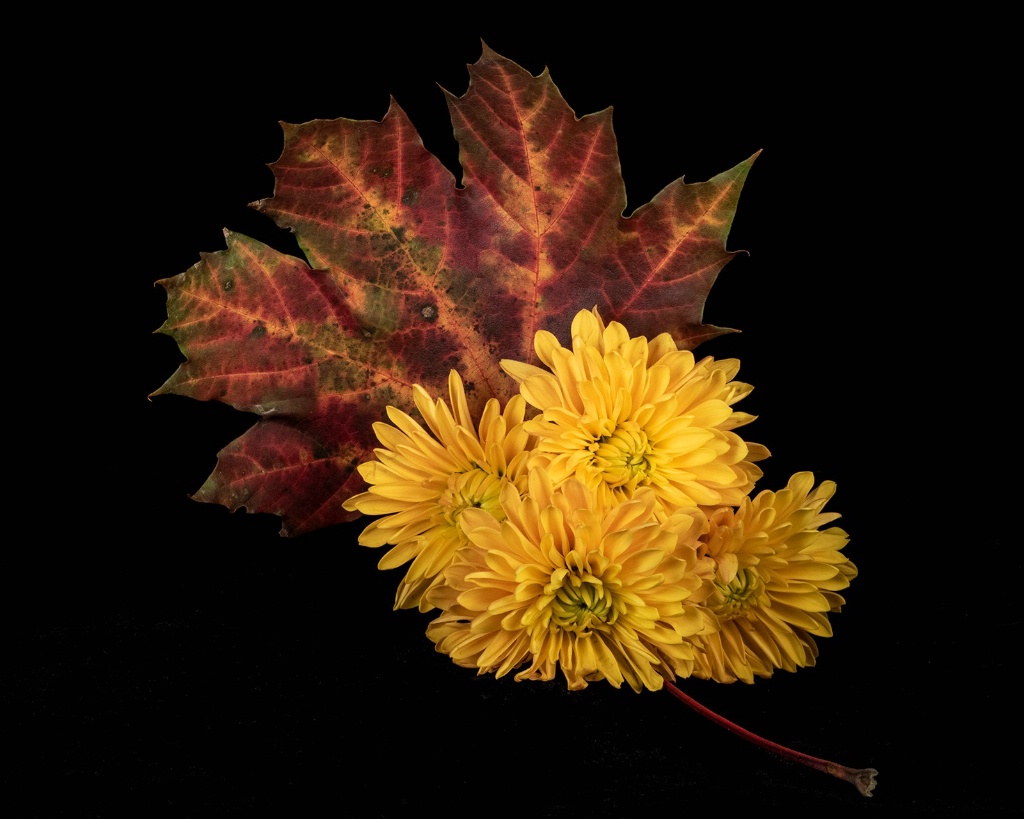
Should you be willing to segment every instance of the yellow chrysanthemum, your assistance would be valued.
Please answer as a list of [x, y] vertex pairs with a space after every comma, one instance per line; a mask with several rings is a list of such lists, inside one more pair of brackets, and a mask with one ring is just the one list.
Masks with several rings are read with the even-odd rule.
[[664, 676], [689, 675], [693, 666], [693, 649], [687, 638], [715, 627], [713, 619], [699, 602], [710, 590], [712, 563], [698, 558], [695, 547], [698, 535], [706, 529], [706, 518], [697, 508], [657, 521], [653, 491], [639, 488], [632, 499], [611, 508], [599, 508], [594, 494], [579, 482], [569, 479], [557, 492], [543, 467], [530, 470], [528, 493], [524, 498], [510, 486], [503, 489], [501, 501], [507, 516], [503, 523], [478, 510], [466, 510], [461, 519], [471, 544], [459, 551], [442, 584], [430, 590], [427, 598], [444, 612], [428, 626], [428, 637], [458, 664], [500, 677], [526, 663], [515, 679], [552, 680], [559, 666], [572, 690], [584, 688], [588, 681], [606, 679], [617, 688], [624, 682], [635, 690], [661, 688]]
[[839, 611], [844, 601], [837, 592], [848, 587], [858, 570], [841, 551], [849, 540], [845, 531], [837, 527], [820, 530], [840, 515], [821, 511], [836, 489], [834, 483], [826, 480], [813, 492], [814, 475], [806, 471], [793, 476], [784, 491], [759, 493], [753, 500], [745, 499], [738, 509], [724, 507], [709, 513], [710, 529], [701, 539], [700, 554], [711, 557], [716, 563], [715, 591], [706, 602], [719, 619], [720, 631], [693, 640], [701, 649], [693, 675], [723, 682], [752, 682], [754, 676], [769, 677], [777, 667], [790, 671], [815, 664], [818, 650], [813, 638], [832, 636], [827, 613]]
[[414, 387], [414, 401], [430, 432], [405, 413], [389, 405], [386, 412], [393, 425], [377, 422], [373, 429], [383, 448], [375, 449], [376, 459], [359, 465], [359, 473], [371, 487], [344, 502], [344, 509], [382, 517], [369, 524], [359, 537], [359, 544], [374, 547], [394, 545], [379, 562], [379, 569], [393, 569], [412, 561], [397, 591], [395, 609], [418, 606], [422, 612], [431, 609], [423, 594], [438, 581], [459, 547], [467, 542], [458, 521], [464, 509], [477, 508], [499, 520], [504, 516], [498, 499], [504, 486], [525, 488], [525, 463], [530, 439], [523, 426], [525, 402], [517, 395], [502, 409], [494, 398], [487, 402], [475, 429], [460, 376], [453, 369], [448, 379], [451, 409], [439, 398], [435, 403], [420, 385]]
[[563, 348], [551, 333], [541, 330], [534, 339], [538, 358], [551, 370], [505, 359], [502, 368], [520, 383], [522, 396], [541, 413], [526, 424], [527, 431], [539, 439], [530, 464], [547, 467], [556, 486], [572, 476], [586, 485], [603, 506], [630, 498], [639, 487], [650, 486], [665, 513], [694, 506], [738, 505], [762, 473], [753, 463], [769, 455], [762, 445], [745, 443], [733, 430], [753, 420], [753, 415], [734, 411], [731, 406], [751, 391], [750, 385], [732, 380], [740, 368], [737, 359], [716, 361], [709, 357], [696, 362], [691, 351], [679, 350], [669, 334], [661, 334], [649, 342], [645, 337], [630, 338], [624, 326], [614, 321], [606, 327], [595, 310], [578, 312], [572, 324], [572, 349]]

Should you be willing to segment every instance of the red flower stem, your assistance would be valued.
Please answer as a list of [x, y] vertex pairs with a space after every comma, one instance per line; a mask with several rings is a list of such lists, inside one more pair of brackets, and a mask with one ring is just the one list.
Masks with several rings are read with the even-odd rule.
[[665, 680], [666, 689], [678, 699], [703, 716], [721, 727], [774, 754], [852, 783], [863, 796], [871, 797], [876, 783], [877, 770], [872, 768], [854, 769], [796, 751], [760, 736], [726, 719], [683, 692], [670, 681]]

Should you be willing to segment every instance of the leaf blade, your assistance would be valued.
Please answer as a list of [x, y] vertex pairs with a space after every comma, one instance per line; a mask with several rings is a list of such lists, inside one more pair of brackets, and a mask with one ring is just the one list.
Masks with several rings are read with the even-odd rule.
[[373, 455], [372, 425], [389, 405], [413, 413], [412, 386], [420, 383], [431, 395], [445, 395], [449, 369], [460, 371], [474, 412], [490, 397], [507, 400], [517, 387], [498, 365], [502, 358], [532, 362], [534, 332], [543, 328], [566, 340], [574, 313], [596, 306], [605, 319], [622, 321], [634, 336], [669, 332], [686, 348], [730, 330], [703, 324], [703, 305], [720, 270], [735, 254], [724, 247], [743, 184], [756, 155], [704, 183], [673, 182], [630, 217], [623, 216], [626, 200], [610, 109], [577, 118], [545, 71], [536, 77], [485, 46], [462, 98], [446, 93], [463, 169], [462, 186], [425, 147], [408, 118], [394, 100], [381, 121], [339, 119], [284, 125], [285, 146], [274, 164], [275, 194], [253, 206], [295, 234], [309, 264], [227, 231], [227, 250], [205, 255], [191, 270], [160, 282], [168, 292], [168, 320], [159, 330], [175, 338], [187, 359], [157, 392], [221, 401], [261, 417], [254, 427], [219, 453], [217, 467], [195, 498], [283, 517], [282, 533], [296, 534], [349, 519], [340, 502], [363, 487], [355, 466]]

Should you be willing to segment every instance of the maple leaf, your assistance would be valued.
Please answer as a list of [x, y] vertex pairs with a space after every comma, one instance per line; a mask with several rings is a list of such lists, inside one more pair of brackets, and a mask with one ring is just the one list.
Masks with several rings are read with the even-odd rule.
[[577, 118], [545, 71], [536, 77], [485, 46], [462, 98], [445, 91], [463, 168], [462, 186], [424, 146], [413, 126], [394, 100], [382, 121], [320, 120], [285, 126], [283, 155], [273, 164], [275, 195], [253, 205], [295, 234], [308, 264], [239, 234], [226, 232], [226, 250], [207, 254], [190, 270], [159, 282], [167, 291], [167, 320], [158, 330], [175, 338], [186, 360], [158, 391], [223, 402], [260, 417], [255, 425], [219, 453], [217, 466], [194, 499], [283, 517], [282, 534], [300, 534], [354, 517], [341, 503], [364, 486], [355, 468], [377, 445], [371, 428], [389, 404], [414, 412], [410, 388], [419, 382], [430, 394], [443, 395], [449, 370], [457, 368], [477, 409], [491, 396], [506, 401], [518, 387], [498, 366], [502, 357], [532, 362], [534, 333], [545, 328], [565, 342], [575, 312], [596, 306], [604, 319], [621, 321], [633, 336], [670, 332], [680, 346], [691, 348], [729, 330], [702, 323], [703, 306], [718, 273], [734, 254], [724, 248], [742, 186], [756, 155], [704, 183], [686, 184], [681, 177], [628, 217], [610, 109]]

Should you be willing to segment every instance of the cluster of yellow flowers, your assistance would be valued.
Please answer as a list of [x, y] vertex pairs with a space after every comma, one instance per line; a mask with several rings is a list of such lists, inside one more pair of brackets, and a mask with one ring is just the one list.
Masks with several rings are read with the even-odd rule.
[[502, 367], [521, 387], [504, 409], [492, 398], [475, 424], [458, 374], [449, 377], [449, 404], [415, 388], [415, 404], [427, 428], [396, 408], [387, 410], [391, 423], [378, 423], [376, 459], [359, 466], [369, 489], [347, 500], [345, 509], [378, 516], [359, 537], [363, 546], [392, 546], [378, 564], [383, 570], [410, 564], [396, 594], [396, 607], [440, 611], [426, 633], [457, 664], [500, 676], [516, 670], [515, 679], [553, 680], [559, 668], [573, 690], [599, 679], [638, 690], [661, 688], [665, 679], [692, 676], [729, 683], [815, 664], [815, 637], [831, 636], [828, 614], [839, 610], [856, 568], [841, 552], [849, 538], [839, 527], [823, 528], [839, 516], [822, 510], [836, 488], [830, 481], [815, 487], [811, 473], [795, 474], [784, 490], [751, 495], [766, 448], [745, 441], [734, 431], [754, 418], [732, 408], [752, 387], [735, 380], [738, 360], [697, 359], [666, 335], [632, 338], [617, 321], [605, 325], [595, 311], [582, 311], [573, 320], [571, 349], [543, 330], [534, 339], [540, 366], [505, 360]]

